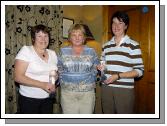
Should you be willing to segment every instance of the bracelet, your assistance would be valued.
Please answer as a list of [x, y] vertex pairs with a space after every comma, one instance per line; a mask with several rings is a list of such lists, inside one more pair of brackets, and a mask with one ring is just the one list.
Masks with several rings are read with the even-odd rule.
[[117, 72], [118, 79], [119, 81], [120, 77], [119, 72], [118, 74]]

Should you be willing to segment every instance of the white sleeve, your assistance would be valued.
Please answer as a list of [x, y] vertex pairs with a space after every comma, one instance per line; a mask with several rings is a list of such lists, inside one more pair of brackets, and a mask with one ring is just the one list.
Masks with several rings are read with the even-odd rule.
[[18, 59], [26, 61], [26, 62], [30, 62], [30, 51], [27, 46], [23, 46], [18, 53], [15, 58], [16, 59]]

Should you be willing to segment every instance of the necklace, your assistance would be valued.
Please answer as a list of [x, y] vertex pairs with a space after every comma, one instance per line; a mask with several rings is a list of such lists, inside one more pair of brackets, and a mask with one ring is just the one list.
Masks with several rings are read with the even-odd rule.
[[42, 52], [44, 53], [37, 53], [44, 58], [46, 57], [46, 51]]
[[45, 49], [43, 53], [39, 53], [39, 51], [35, 48], [34, 48], [37, 54], [41, 57], [45, 58], [46, 56], [46, 51]]
[[46, 55], [46, 51], [45, 49], [44, 53], [41, 54], [42, 57], [45, 58], [47, 54]]

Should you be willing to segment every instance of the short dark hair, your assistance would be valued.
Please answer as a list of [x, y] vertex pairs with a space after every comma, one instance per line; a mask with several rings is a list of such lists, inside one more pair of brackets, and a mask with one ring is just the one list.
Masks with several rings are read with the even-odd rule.
[[111, 25], [112, 27], [113, 19], [113, 18], [117, 18], [119, 21], [123, 21], [127, 27], [127, 29], [125, 31], [126, 34], [129, 24], [129, 17], [127, 13], [123, 11], [116, 11], [111, 18]]
[[32, 26], [31, 33], [32, 45], [34, 45], [35, 41], [35, 33], [37, 33], [41, 31], [46, 34], [48, 34], [49, 38], [49, 42], [50, 40], [50, 32], [47, 26], [40, 24], [38, 25], [37, 25], [33, 27]]

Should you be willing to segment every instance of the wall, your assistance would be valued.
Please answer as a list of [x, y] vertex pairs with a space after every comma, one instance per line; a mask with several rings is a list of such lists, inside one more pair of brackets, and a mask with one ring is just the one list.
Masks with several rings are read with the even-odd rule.
[[102, 6], [88, 5], [81, 6], [77, 5], [64, 5], [63, 8], [63, 17], [74, 19], [74, 23], [79, 23], [81, 20], [83, 24], [84, 23], [88, 25], [96, 41], [100, 43], [102, 42], [102, 26], [103, 28], [102, 19]]
[[70, 19], [74, 19], [74, 23], [79, 23], [80, 21], [81, 19], [82, 21], [82, 6], [76, 5], [64, 5], [63, 8], [63, 17], [70, 18]]
[[103, 26], [102, 21], [102, 6], [98, 5], [100, 6], [96, 6], [86, 5], [88, 6], [84, 6], [83, 9], [83, 19], [84, 23], [86, 23], [89, 27], [90, 28], [92, 33], [94, 36], [96, 41], [101, 43], [102, 41], [102, 30]]

